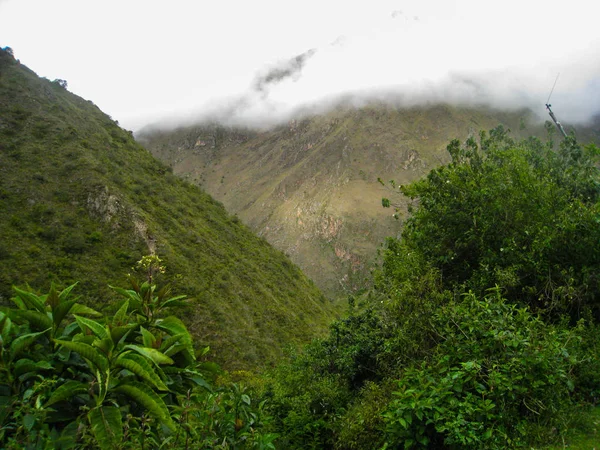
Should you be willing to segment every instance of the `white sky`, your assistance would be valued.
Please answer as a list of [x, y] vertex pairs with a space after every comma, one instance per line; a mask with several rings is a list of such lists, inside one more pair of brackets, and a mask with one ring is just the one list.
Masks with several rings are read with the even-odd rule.
[[[249, 122], [284, 120], [298, 106], [333, 101], [338, 95], [351, 93], [411, 104], [430, 101], [485, 102], [498, 107], [535, 106], [541, 113], [558, 71], [561, 75], [551, 100], [556, 113], [563, 121], [582, 121], [600, 109], [600, 2], [592, 0], [548, 1], [508, 0], [491, 2], [483, 0], [371, 0], [367, 2], [347, 0], [247, 0], [0, 0], [0, 46], [12, 46], [16, 57], [42, 77], [67, 79], [70, 91], [91, 100], [127, 128], [135, 130], [150, 122], [187, 120], [209, 113], [219, 113], [225, 119]], [[300, 71], [260, 92], [254, 88], [257, 77], [273, 67], [286, 67], [286, 61], [313, 48], [317, 50]]]

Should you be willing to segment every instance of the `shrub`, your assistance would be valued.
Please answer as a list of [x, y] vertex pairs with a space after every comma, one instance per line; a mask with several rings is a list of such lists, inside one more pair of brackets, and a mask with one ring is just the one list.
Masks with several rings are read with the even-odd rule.
[[[418, 199], [418, 206], [406, 222], [399, 251], [386, 253], [385, 265], [402, 266], [405, 260], [420, 259], [440, 272], [445, 289], [461, 292], [464, 286], [481, 295], [496, 283], [507, 290], [507, 298], [515, 303], [526, 304], [537, 311], [543, 311], [555, 318], [567, 312], [576, 320], [586, 308], [591, 308], [600, 318], [600, 307], [597, 302], [600, 292], [600, 283], [596, 274], [600, 265], [600, 252], [597, 243], [600, 239], [600, 230], [597, 225], [600, 173], [595, 163], [599, 150], [594, 146], [581, 147], [572, 139], [564, 140], [559, 153], [547, 148], [535, 139], [517, 143], [508, 138], [505, 129], [497, 128], [488, 134], [482, 133], [479, 145], [472, 137], [462, 146], [455, 140], [447, 146], [453, 162], [431, 171], [426, 178], [401, 188], [402, 192], [413, 200]], [[405, 273], [396, 271], [398, 276], [406, 277]]]
[[139, 267], [148, 278], [140, 283], [132, 278], [132, 289], [113, 288], [126, 298], [109, 318], [79, 303], [70, 295], [75, 284], [59, 292], [53, 287], [46, 296], [15, 288], [14, 308], [1, 308], [0, 314], [0, 442], [3, 448], [140, 448], [157, 448], [167, 443], [174, 448], [273, 448], [274, 435], [261, 432], [265, 422], [264, 404], [253, 399], [250, 392], [240, 384], [213, 385], [221, 370], [215, 364], [198, 360], [207, 353], [208, 347], [196, 353], [188, 329], [176, 316], [164, 316], [168, 308], [182, 303], [183, 296], [171, 297], [168, 285], [159, 290], [152, 278], [165, 270], [157, 256], [149, 256], [140, 261]]
[[402, 444], [405, 448], [435, 446], [457, 446], [461, 448], [503, 448], [521, 445], [540, 437], [531, 430], [544, 429], [564, 429], [572, 405], [570, 396], [574, 386], [572, 372], [577, 363], [574, 357], [583, 327], [571, 329], [547, 325], [526, 309], [507, 304], [497, 290], [481, 300], [471, 293], [466, 294], [463, 301], [447, 305], [434, 314], [431, 323], [440, 343], [430, 359], [407, 368], [398, 381], [398, 390], [394, 393], [395, 399], [385, 414], [387, 443], [391, 447]]

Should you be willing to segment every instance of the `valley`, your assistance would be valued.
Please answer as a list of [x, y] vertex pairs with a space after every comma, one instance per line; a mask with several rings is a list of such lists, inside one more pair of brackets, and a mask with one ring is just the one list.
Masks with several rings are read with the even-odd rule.
[[0, 443], [7, 448], [191, 448], [338, 449], [425, 448], [536, 448], [556, 444], [585, 449], [597, 438], [600, 334], [599, 166], [599, 124], [577, 128], [577, 137], [558, 138], [555, 129], [526, 110], [510, 111], [442, 105], [402, 108], [376, 102], [358, 109], [344, 105], [267, 129], [231, 128], [213, 122], [167, 130], [148, 128], [134, 136], [91, 102], [69, 92], [66, 81], [40, 78], [5, 49], [0, 49], [0, 292]]
[[[410, 183], [422, 177], [432, 169], [449, 161], [446, 145], [452, 138], [463, 139], [501, 124], [518, 134], [546, 134], [540, 122], [529, 110], [506, 112], [483, 108], [463, 108], [447, 105], [407, 108], [399, 108], [380, 103], [357, 109], [341, 105], [327, 113], [298, 119], [272, 129], [260, 130], [225, 127], [215, 124], [199, 125], [164, 131], [148, 129], [137, 134], [137, 138], [155, 156], [173, 169], [174, 173], [204, 189], [257, 233], [286, 254], [328, 295], [336, 297], [358, 291], [367, 285], [378, 249], [386, 237], [399, 235], [405, 214], [397, 221], [393, 216], [393, 211], [382, 207], [381, 198], [389, 195], [389, 189], [377, 181], [393, 180], [399, 185]], [[407, 200], [398, 196], [398, 207], [405, 212]]]

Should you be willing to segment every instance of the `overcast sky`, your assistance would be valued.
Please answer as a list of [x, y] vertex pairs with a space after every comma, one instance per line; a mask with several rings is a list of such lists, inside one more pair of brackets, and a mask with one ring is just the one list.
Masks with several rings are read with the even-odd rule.
[[223, 120], [254, 123], [286, 119], [298, 106], [330, 104], [341, 95], [352, 94], [361, 98], [377, 98], [405, 104], [444, 101], [456, 103], [485, 103], [500, 107], [533, 106], [541, 115], [556, 76], [561, 72], [550, 103], [562, 121], [582, 121], [600, 110], [600, 2], [590, 0], [548, 1], [421, 0], [319, 1], [253, 0], [0, 0], [0, 46], [12, 46], [16, 57], [42, 77], [67, 79], [70, 91], [92, 101], [127, 128], [135, 130], [150, 122], [188, 120], [208, 114], [219, 114]]

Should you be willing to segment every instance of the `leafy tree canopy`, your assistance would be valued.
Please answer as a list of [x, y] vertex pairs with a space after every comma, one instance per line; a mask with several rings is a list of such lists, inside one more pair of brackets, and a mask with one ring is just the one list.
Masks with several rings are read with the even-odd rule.
[[412, 215], [406, 222], [401, 241], [391, 245], [384, 258], [384, 280], [397, 284], [406, 281], [406, 276], [398, 269], [417, 256], [440, 272], [444, 288], [454, 291], [468, 289], [481, 293], [496, 285], [503, 287], [510, 301], [549, 311], [553, 314], [568, 312], [575, 317], [581, 316], [583, 306], [592, 309], [597, 319], [599, 314], [598, 296], [600, 289], [598, 274], [600, 267], [600, 237], [599, 172], [597, 166], [598, 148], [593, 145], [582, 147], [572, 137], [562, 142], [558, 152], [534, 138], [515, 143], [501, 126], [488, 133], [481, 132], [479, 142], [470, 137], [462, 146], [456, 139], [447, 146], [452, 158], [451, 163], [434, 170], [425, 178], [410, 185], [400, 187], [400, 191], [414, 200]]

